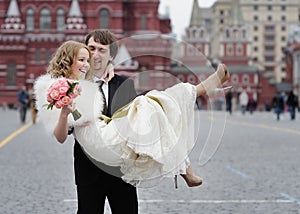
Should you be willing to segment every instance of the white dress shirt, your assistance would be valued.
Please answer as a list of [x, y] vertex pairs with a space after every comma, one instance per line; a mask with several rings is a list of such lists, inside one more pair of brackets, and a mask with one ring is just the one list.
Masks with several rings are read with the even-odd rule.
[[100, 80], [104, 82], [102, 86], [102, 89], [105, 96], [106, 106], [108, 106], [108, 83], [103, 79], [105, 78], [99, 78], [95, 76], [94, 76], [93, 80], [95, 81], [93, 82], [99, 82]]

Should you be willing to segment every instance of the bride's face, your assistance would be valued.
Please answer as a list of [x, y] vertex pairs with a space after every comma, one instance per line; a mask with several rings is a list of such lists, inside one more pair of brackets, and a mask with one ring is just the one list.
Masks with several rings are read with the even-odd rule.
[[84, 79], [85, 75], [88, 71], [90, 68], [90, 58], [88, 50], [85, 48], [81, 48], [78, 53], [78, 54], [75, 59], [71, 67], [72, 71], [72, 78], [77, 79]]

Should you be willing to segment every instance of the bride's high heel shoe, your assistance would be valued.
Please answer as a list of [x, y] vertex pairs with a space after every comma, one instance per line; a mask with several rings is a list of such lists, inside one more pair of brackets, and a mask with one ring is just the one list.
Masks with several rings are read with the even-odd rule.
[[226, 65], [224, 64], [219, 64], [219, 65], [216, 72], [218, 76], [219, 80], [220, 78], [220, 83], [221, 85], [228, 80], [229, 80], [230, 76], [230, 74]]
[[219, 65], [216, 71], [204, 81], [203, 80], [202, 84], [206, 91], [206, 94], [209, 96], [213, 96], [217, 93], [216, 92], [231, 88], [232, 87], [224, 88], [225, 89], [219, 88], [219, 87], [230, 78], [230, 74], [225, 64], [219, 64]]
[[184, 179], [188, 186], [191, 187], [199, 186], [201, 185], [203, 181], [202, 182], [202, 178], [198, 177], [200, 176], [185, 174], [181, 174], [181, 175]]
[[[184, 179], [187, 185], [190, 187], [200, 186], [201, 185], [203, 181], [201, 180], [203, 179], [196, 175], [195, 174], [192, 169], [191, 166], [188, 166], [186, 170], [186, 174], [180, 174]], [[178, 188], [177, 178], [177, 174], [175, 177], [175, 188]]]

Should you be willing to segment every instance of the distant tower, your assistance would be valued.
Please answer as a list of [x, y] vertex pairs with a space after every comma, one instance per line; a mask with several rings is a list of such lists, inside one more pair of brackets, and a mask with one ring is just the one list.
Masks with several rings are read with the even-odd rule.
[[251, 38], [249, 34], [247, 27], [243, 21], [243, 17], [240, 8], [239, 0], [233, 0], [231, 7], [232, 7], [231, 14], [228, 25], [224, 26], [224, 30], [220, 36], [220, 51], [219, 60], [224, 63], [230, 65], [234, 64], [235, 65], [248, 65], [250, 60], [250, 46]]
[[186, 34], [183, 38], [183, 45], [184, 53], [182, 59], [182, 64], [191, 66], [198, 65], [203, 65], [207, 64], [207, 59], [210, 55], [210, 36], [205, 25], [201, 11], [197, 0], [194, 0], [190, 20], [189, 26], [185, 30]]
[[1, 29], [2, 33], [15, 33], [13, 34], [23, 33], [25, 29], [25, 26], [23, 22], [22, 24], [21, 16], [18, 5], [16, 0], [11, 0], [9, 5], [4, 23], [4, 24], [1, 25]]
[[172, 49], [172, 37], [167, 35], [171, 32], [170, 26], [169, 17], [165, 17], [159, 18], [158, 9], [160, 1], [158, 0], [147, 1], [133, 0], [123, 2], [125, 16], [124, 21], [124, 36], [120, 43], [125, 43], [127, 49], [131, 56], [139, 61], [140, 70], [159, 70], [167, 72], [170, 72], [170, 61]]
[[69, 40], [75, 40], [84, 41], [84, 36], [86, 35], [82, 35], [83, 32], [87, 33], [87, 26], [84, 22], [83, 18], [79, 5], [78, 0], [72, 0], [69, 12], [67, 16], [65, 28], [67, 36], [66, 34], [66, 39]]
[[18, 84], [22, 83], [24, 86], [27, 79], [26, 74], [26, 66], [27, 59], [26, 55], [27, 51], [26, 46], [27, 41], [25, 40], [23, 35], [25, 31], [25, 26], [21, 17], [20, 11], [16, 0], [11, 0], [8, 7], [4, 21], [1, 25], [0, 36], [0, 56], [1, 54], [0, 63], [0, 82], [2, 86], [1, 89], [2, 92], [0, 97], [5, 97], [8, 104], [13, 99], [5, 94], [3, 89], [3, 85], [7, 85], [6, 90], [7, 94], [12, 93], [14, 96], [13, 92], [18, 89]]
[[259, 78], [258, 69], [252, 65], [251, 56], [251, 36], [249, 30], [247, 26], [244, 22], [242, 13], [240, 5], [240, 0], [232, 0], [231, 5], [231, 9], [230, 14], [228, 18], [228, 23], [223, 28], [223, 30], [220, 34], [219, 42], [220, 48], [219, 57], [219, 61], [226, 64], [231, 72], [231, 83], [234, 87], [233, 91], [239, 93], [245, 88], [247, 89], [247, 92], [256, 103], [259, 98], [260, 100], [259, 91]]

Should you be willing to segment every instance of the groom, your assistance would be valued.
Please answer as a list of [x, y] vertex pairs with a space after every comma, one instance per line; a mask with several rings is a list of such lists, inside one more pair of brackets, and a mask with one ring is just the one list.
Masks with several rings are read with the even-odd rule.
[[[75, 139], [74, 154], [74, 162], [75, 180], [77, 187], [78, 210], [76, 214], [103, 214], [104, 210], [105, 200], [108, 200], [112, 214], [138, 214], [138, 208], [137, 191], [135, 187], [125, 182], [121, 178], [121, 173], [119, 167], [113, 167], [105, 165], [94, 160], [85, 153], [78, 142]], [[106, 116], [110, 117], [117, 109], [128, 103], [136, 97], [133, 81], [124, 77], [118, 75], [108, 76], [109, 70], [113, 69], [112, 62], [118, 51], [117, 39], [115, 35], [108, 30], [99, 29], [91, 32], [86, 36], [85, 43], [89, 48], [93, 55], [93, 60], [95, 72], [94, 81], [97, 82], [104, 80], [104, 84], [100, 86], [104, 92], [107, 108]]]

